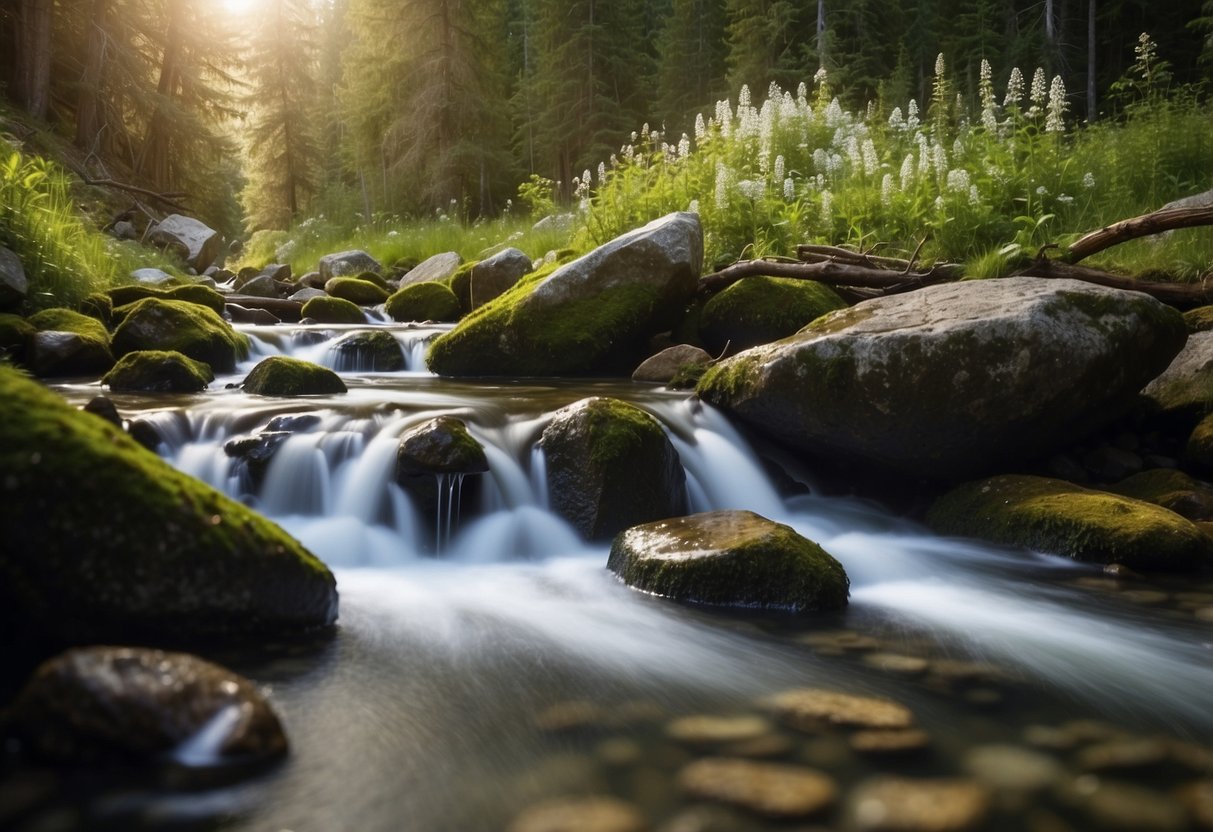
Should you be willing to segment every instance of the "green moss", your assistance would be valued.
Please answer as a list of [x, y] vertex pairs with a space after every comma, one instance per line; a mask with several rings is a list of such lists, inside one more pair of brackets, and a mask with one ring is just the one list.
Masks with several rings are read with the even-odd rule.
[[471, 310], [471, 285], [472, 271], [480, 261], [466, 261], [460, 265], [453, 275], [444, 282], [451, 290], [458, 300], [461, 309], [466, 312]]
[[388, 298], [385, 308], [388, 314], [396, 321], [437, 321], [448, 322], [458, 320], [461, 310], [461, 305], [453, 290], [441, 282], [422, 282], [405, 286]]
[[1097, 563], [1122, 563], [1137, 570], [1194, 570], [1207, 564], [1213, 551], [1213, 542], [1187, 519], [1158, 506], [1114, 494], [1086, 489], [1060, 480], [1027, 476], [1001, 476], [964, 484], [937, 500], [928, 513], [927, 522], [937, 533], [976, 537], [1011, 546], [1019, 546]]
[[237, 332], [213, 310], [202, 305], [185, 301], [146, 298], [130, 305], [114, 333], [113, 346], [118, 355], [144, 350], [160, 350], [175, 351], [207, 364], [216, 372], [232, 372], [237, 362], [248, 355], [248, 339], [242, 334]]
[[391, 290], [387, 280], [380, 275], [373, 271], [368, 271], [361, 272], [354, 276], [354, 279], [365, 281], [373, 284], [382, 290], [390, 293]]
[[290, 635], [331, 624], [336, 617], [336, 586], [327, 568], [281, 530], [246, 507], [178, 471], [109, 423], [68, 406], [60, 397], [15, 372], [0, 366], [0, 527], [5, 528], [5, 544], [0, 549], [0, 604], [21, 622], [24, 637], [112, 642], [249, 637], [259, 642], [271, 635]]
[[220, 316], [224, 313], [225, 299], [220, 293], [204, 285], [192, 284], [165, 289], [141, 285], [132, 285], [115, 288], [107, 291], [114, 308], [123, 307], [149, 297], [159, 298], [165, 300], [175, 300], [198, 304], [207, 307]]
[[716, 354], [728, 347], [731, 352], [738, 352], [760, 344], [772, 342], [793, 334], [812, 321], [829, 312], [844, 308], [846, 304], [831, 288], [813, 281], [756, 276], [736, 282], [710, 298], [702, 309], [699, 328], [701, 337], [708, 350]]
[[361, 324], [366, 322], [366, 316], [357, 305], [347, 300], [333, 297], [317, 297], [305, 302], [301, 310], [301, 316], [320, 323], [331, 324]]
[[471, 435], [462, 419], [444, 415], [428, 421], [411, 429], [401, 437], [397, 457], [396, 477], [427, 477], [427, 484], [435, 474], [462, 474], [483, 473], [490, 469], [483, 446]]
[[388, 293], [376, 284], [353, 277], [333, 277], [325, 283], [325, 291], [332, 297], [346, 300], [361, 306], [371, 306], [383, 303], [388, 299]]
[[347, 393], [347, 388], [338, 375], [327, 368], [305, 361], [284, 356], [271, 356], [257, 364], [244, 380], [244, 391], [249, 394], [266, 396], [287, 397]]
[[1106, 490], [1111, 492], [1164, 507], [1193, 521], [1213, 519], [1213, 489], [1178, 470], [1160, 468], [1141, 472], [1125, 479]]
[[168, 351], [138, 351], [125, 354], [100, 381], [116, 392], [198, 392], [206, 388], [207, 384], [214, 380], [214, 375], [209, 365], [192, 359], [178, 352]]
[[1186, 443], [1183, 456], [1184, 466], [1200, 476], [1209, 477], [1213, 476], [1213, 415], [1208, 415], [1203, 418], [1192, 431]]
[[29, 318], [28, 322], [39, 331], [50, 331], [71, 332], [98, 343], [110, 345], [110, 336], [104, 325], [95, 318], [70, 309], [60, 308], [51, 308], [37, 313]]
[[14, 314], [0, 313], [0, 352], [11, 354], [22, 351], [29, 337], [37, 331], [36, 327], [24, 318]]
[[591, 437], [591, 460], [596, 466], [607, 467], [629, 458], [637, 448], [647, 444], [664, 441], [664, 433], [659, 422], [652, 415], [634, 405], [613, 398], [594, 398], [585, 411], [585, 425]]
[[1189, 334], [1213, 330], [1213, 306], [1205, 306], [1187, 311], [1183, 315]]
[[709, 364], [691, 362], [679, 366], [666, 386], [676, 390], [691, 389], [695, 388], [709, 368]]
[[81, 313], [98, 320], [108, 329], [112, 327], [113, 303], [108, 294], [102, 293], [91, 293], [81, 302], [80, 309]]

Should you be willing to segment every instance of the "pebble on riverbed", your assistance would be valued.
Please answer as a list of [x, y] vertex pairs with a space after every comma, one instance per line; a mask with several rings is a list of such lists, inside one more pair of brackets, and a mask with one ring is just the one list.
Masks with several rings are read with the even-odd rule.
[[789, 690], [769, 697], [764, 702], [778, 717], [793, 727], [802, 730], [814, 731], [825, 725], [833, 725], [877, 729], [898, 729], [910, 727], [914, 722], [914, 716], [908, 708], [892, 700], [848, 694], [842, 692], [808, 688]]
[[990, 744], [973, 748], [965, 756], [962, 763], [963, 769], [977, 780], [990, 787], [1001, 791], [1024, 792], [1034, 792], [1049, 788], [1061, 778], [1064, 770], [1060, 762], [1052, 756], [1031, 749], [1013, 745]]
[[1103, 780], [1091, 774], [1076, 780], [1061, 793], [1062, 798], [1082, 809], [1091, 823], [1092, 828], [1112, 832], [1180, 832], [1189, 828], [1187, 816], [1183, 808], [1167, 796], [1155, 790], [1131, 784]]
[[989, 796], [985, 788], [976, 782], [959, 779], [941, 779], [927, 780], [881, 777], [862, 784], [852, 792], [849, 808], [851, 825], [862, 832], [962, 832], [981, 828], [989, 808]]
[[767, 817], [786, 818], [806, 817], [819, 813], [833, 804], [837, 798], [838, 790], [834, 780], [825, 774], [810, 768], [726, 758], [708, 758], [691, 763], [678, 775], [678, 783], [685, 792], [695, 797], [717, 801], [739, 807]]
[[930, 746], [931, 740], [926, 732], [916, 729], [899, 729], [897, 730], [867, 730], [859, 731], [852, 735], [849, 740], [851, 748], [860, 753], [870, 755], [883, 755], [906, 754], [922, 751]]
[[721, 717], [708, 715], [692, 715], [675, 720], [666, 727], [666, 734], [674, 740], [695, 746], [701, 746], [754, 740], [770, 733], [772, 729], [771, 723], [762, 717], [750, 716]]
[[611, 797], [597, 796], [581, 798], [557, 799], [535, 805], [523, 811], [508, 827], [508, 832], [646, 832], [650, 827], [641, 813], [630, 804]]

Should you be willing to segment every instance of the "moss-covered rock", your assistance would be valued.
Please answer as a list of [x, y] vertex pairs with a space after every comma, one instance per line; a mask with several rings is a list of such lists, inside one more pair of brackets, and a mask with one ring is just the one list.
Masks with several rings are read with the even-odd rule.
[[209, 365], [192, 359], [178, 352], [149, 350], [128, 353], [122, 356], [115, 365], [100, 381], [114, 392], [189, 393], [202, 391], [215, 377]]
[[383, 303], [388, 299], [388, 292], [373, 283], [354, 277], [336, 277], [327, 281], [324, 288], [329, 295], [335, 298], [343, 299], [360, 306], [371, 306]]
[[1213, 414], [1203, 417], [1192, 431], [1185, 445], [1183, 456], [1183, 464], [1185, 468], [1199, 476], [1208, 477], [1213, 477]]
[[281, 397], [336, 394], [347, 393], [346, 386], [339, 376], [330, 369], [305, 361], [285, 356], [271, 356], [258, 363], [245, 379], [243, 387], [247, 394]]
[[940, 534], [974, 537], [1010, 546], [1018, 546], [1095, 563], [1119, 563], [1138, 570], [1192, 571], [1208, 564], [1213, 553], [1213, 542], [1190, 521], [1162, 507], [1123, 496], [1088, 489], [1060, 480], [1030, 476], [1000, 476], [963, 484], [937, 500], [927, 515], [927, 523]]
[[1184, 320], [1190, 334], [1213, 330], [1213, 306], [1204, 306], [1195, 309], [1189, 310], [1184, 313]]
[[[436, 520], [439, 508], [444, 505], [452, 516], [459, 517], [461, 506], [473, 504], [479, 492], [479, 476], [490, 469], [483, 446], [471, 435], [463, 421], [451, 416], [440, 416], [413, 427], [403, 434], [398, 445], [394, 480], [409, 494], [422, 517], [428, 521]], [[452, 477], [458, 486], [452, 490]]]
[[340, 339], [333, 348], [338, 355], [335, 369], [345, 372], [395, 372], [404, 370], [407, 366], [401, 344], [390, 333], [381, 329], [351, 333]]
[[591, 539], [608, 539], [629, 526], [683, 514], [686, 509], [685, 475], [677, 453], [656, 418], [633, 405], [614, 399], [594, 397], [584, 399], [558, 411], [542, 434], [539, 445], [545, 456], [548, 487], [552, 508], [584, 536]]
[[261, 639], [327, 627], [336, 619], [337, 597], [333, 575], [294, 539], [244, 506], [180, 472], [105, 421], [68, 406], [60, 397], [12, 370], [0, 367], [0, 524], [5, 536], [0, 552], [0, 606], [27, 639], [103, 642], [164, 642], [197, 638]]
[[841, 564], [814, 542], [803, 537], [790, 527], [774, 522], [748, 511], [719, 511], [663, 520], [630, 528], [614, 538], [607, 566], [629, 585], [654, 594], [699, 604], [787, 610], [797, 612], [841, 609], [847, 604], [850, 583]]
[[462, 309], [469, 312], [502, 295], [516, 284], [520, 279], [533, 270], [533, 263], [525, 253], [515, 248], [508, 248], [484, 260], [465, 264], [451, 277], [449, 285], [459, 299]]
[[787, 339], [750, 349], [709, 369], [698, 386], [699, 395], [754, 427], [804, 452], [840, 463], [920, 478], [954, 480], [989, 471], [1007, 463], [1070, 445], [1137, 404], [1140, 388], [1161, 371], [1181, 349], [1187, 334], [1179, 312], [1145, 295], [1071, 281], [1018, 277], [947, 284], [869, 301], [825, 315]]
[[81, 313], [98, 320], [108, 329], [112, 328], [113, 302], [109, 295], [101, 292], [95, 292], [86, 296], [80, 305]]
[[23, 360], [28, 341], [38, 330], [24, 318], [16, 314], [0, 313], [0, 357], [7, 357], [19, 362]]
[[66, 308], [52, 308], [39, 312], [28, 319], [28, 323], [38, 331], [27, 340], [24, 363], [39, 377], [88, 376], [106, 372], [115, 362], [109, 333], [101, 322], [94, 318]]
[[406, 285], [388, 298], [385, 309], [393, 320], [402, 322], [429, 321], [449, 322], [458, 320], [461, 310], [460, 303], [454, 292], [444, 284], [435, 282], [425, 282]]
[[1213, 488], [1178, 470], [1161, 468], [1141, 472], [1125, 479], [1106, 489], [1110, 492], [1161, 506], [1193, 521], [1204, 521], [1213, 520]]
[[679, 319], [696, 288], [702, 262], [703, 236], [697, 215], [673, 214], [620, 237], [581, 258], [549, 272], [541, 270], [524, 278], [511, 289], [466, 317], [455, 329], [434, 341], [427, 356], [429, 369], [446, 376], [555, 376], [631, 370], [652, 334], [667, 330]]
[[122, 322], [114, 332], [113, 345], [117, 355], [146, 350], [175, 351], [195, 360], [206, 363], [217, 373], [234, 371], [237, 361], [248, 355], [248, 339], [242, 334], [237, 332], [213, 310], [202, 305], [185, 301], [146, 298], [130, 305]]
[[354, 275], [355, 278], [366, 282], [370, 282], [386, 292], [391, 293], [391, 287], [387, 280], [375, 271], [366, 270]]
[[727, 346], [730, 354], [790, 336], [821, 315], [846, 307], [846, 303], [829, 287], [814, 281], [755, 276], [736, 282], [710, 298], [703, 307], [699, 323], [699, 332], [705, 347], [715, 355], [721, 354]]
[[356, 304], [344, 299], [326, 296], [312, 298], [304, 303], [301, 312], [302, 317], [319, 323], [330, 324], [359, 324], [366, 323], [366, 316]]
[[194, 303], [207, 307], [219, 315], [223, 315], [225, 300], [222, 294], [204, 285], [191, 284], [162, 289], [147, 285], [131, 285], [114, 288], [107, 292], [114, 308], [122, 307], [150, 297]]
[[1142, 393], [1158, 412], [1197, 419], [1213, 408], [1213, 330], [1191, 334], [1183, 349], [1165, 369], [1145, 387]]
[[[632, 374], [632, 380], [643, 382], [668, 383], [682, 374], [694, 374], [696, 381], [712, 360], [712, 356], [700, 348], [687, 344], [678, 344], [665, 349], [641, 363]], [[691, 368], [699, 367], [698, 374]]]

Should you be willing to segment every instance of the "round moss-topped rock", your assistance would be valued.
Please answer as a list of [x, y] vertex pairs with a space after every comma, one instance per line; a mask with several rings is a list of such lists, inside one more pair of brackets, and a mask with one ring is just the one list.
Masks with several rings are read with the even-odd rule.
[[100, 381], [114, 392], [189, 393], [202, 391], [215, 377], [209, 365], [192, 359], [178, 352], [149, 350], [126, 353]]
[[333, 575], [292, 537], [248, 508], [176, 469], [104, 420], [72, 408], [53, 392], [9, 369], [0, 367], [0, 398], [6, 416], [0, 420], [0, 523], [6, 534], [0, 552], [0, 617], [20, 624], [12, 633], [31, 639], [122, 643], [213, 638], [236, 640], [297, 634], [326, 627], [336, 620], [337, 596]]
[[113, 347], [118, 355], [144, 350], [160, 350], [175, 351], [207, 364], [216, 372], [232, 372], [238, 360], [248, 354], [248, 339], [242, 334], [237, 332], [213, 310], [201, 305], [185, 301], [146, 298], [130, 305], [122, 322], [114, 332]]
[[204, 285], [192, 284], [163, 289], [148, 285], [130, 285], [110, 289], [107, 293], [111, 300], [114, 308], [125, 306], [146, 298], [153, 297], [168, 300], [176, 300], [203, 305], [220, 315], [223, 314], [225, 301], [222, 294]]
[[258, 363], [246, 377], [243, 388], [246, 393], [265, 396], [288, 397], [347, 393], [347, 387], [334, 371], [313, 363], [285, 356], [271, 356]]
[[596, 397], [580, 400], [557, 412], [540, 438], [539, 445], [544, 454], [551, 508], [588, 539], [607, 539], [633, 525], [685, 513], [686, 501], [685, 475], [678, 454], [655, 417], [633, 405], [615, 399]]
[[1106, 489], [1111, 492], [1164, 507], [1194, 521], [1213, 520], [1213, 488], [1178, 470], [1160, 468], [1144, 471], [1129, 477]]
[[110, 336], [103, 323], [93, 317], [70, 309], [58, 307], [43, 310], [27, 318], [29, 324], [39, 331], [58, 331], [75, 333], [97, 342], [108, 345], [110, 341]]
[[461, 310], [459, 301], [455, 293], [445, 284], [434, 282], [425, 282], [406, 285], [387, 299], [385, 310], [395, 321], [406, 322], [434, 321], [447, 322], [458, 320]]
[[791, 528], [747, 511], [719, 511], [663, 520], [630, 528], [614, 538], [607, 566], [630, 586], [658, 595], [700, 604], [787, 610], [797, 612], [840, 609], [846, 606], [850, 583], [841, 564], [819, 546]]
[[346, 300], [360, 306], [372, 306], [385, 302], [389, 294], [382, 288], [372, 282], [353, 277], [335, 277], [327, 281], [324, 288], [330, 296]]
[[993, 477], [963, 484], [937, 500], [928, 513], [926, 522], [939, 534], [974, 537], [1001, 544], [1022, 547], [1096, 563], [1120, 563], [1138, 570], [1191, 571], [1207, 565], [1213, 555], [1213, 541], [1190, 521], [1162, 507], [1134, 499], [1081, 487], [1061, 480], [1022, 475]]
[[24, 318], [16, 314], [0, 313], [0, 352], [18, 359], [23, 355], [27, 341], [37, 332], [36, 328]]
[[469, 432], [464, 422], [452, 416], [440, 416], [409, 429], [401, 438], [397, 452], [396, 473], [397, 479], [420, 476], [431, 477], [437, 474], [474, 474], [488, 471], [489, 467], [484, 448]]
[[332, 348], [338, 354], [337, 370], [351, 372], [396, 372], [406, 369], [406, 363], [400, 343], [388, 332], [381, 329], [367, 331], [355, 332], [341, 338]]
[[815, 281], [759, 276], [753, 276], [736, 282], [710, 298], [704, 306], [700, 315], [699, 332], [704, 345], [716, 356], [727, 348], [730, 354], [790, 336], [815, 319], [829, 312], [847, 307], [845, 301], [829, 287]]
[[1213, 306], [1204, 306], [1189, 310], [1183, 313], [1184, 320], [1188, 328], [1189, 333], [1195, 333], [1213, 330]]
[[28, 324], [39, 330], [27, 339], [24, 362], [38, 377], [88, 376], [104, 372], [113, 366], [114, 360], [110, 336], [104, 325], [95, 318], [66, 308], [53, 308], [39, 312], [28, 319]]
[[111, 328], [114, 305], [109, 295], [101, 292], [94, 292], [86, 296], [81, 302], [79, 308], [80, 312], [101, 322], [107, 329]]
[[367, 318], [358, 305], [348, 300], [340, 298], [326, 296], [312, 298], [304, 303], [300, 313], [302, 317], [318, 323], [331, 324], [361, 324], [366, 323]]

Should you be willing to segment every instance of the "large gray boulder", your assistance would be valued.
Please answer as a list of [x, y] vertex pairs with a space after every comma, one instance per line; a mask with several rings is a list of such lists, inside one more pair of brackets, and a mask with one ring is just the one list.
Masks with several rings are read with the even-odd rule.
[[579, 401], [558, 411], [542, 434], [539, 444], [545, 457], [548, 488], [552, 509], [588, 539], [608, 539], [630, 526], [683, 514], [686, 510], [685, 474], [678, 455], [656, 418], [633, 405], [611, 398], [593, 397]]
[[676, 324], [695, 292], [703, 255], [703, 234], [697, 214], [675, 212], [620, 237], [578, 259], [549, 272], [540, 270], [479, 310], [433, 344], [426, 359], [431, 370], [441, 375], [458, 376], [480, 375], [545, 376], [588, 374], [612, 370], [630, 371], [650, 336]]
[[400, 280], [400, 287], [419, 283], [434, 282], [445, 282], [453, 276], [462, 264], [462, 258], [457, 252], [444, 252], [429, 257], [407, 272]]
[[[382, 265], [365, 251], [357, 250], [351, 250], [326, 255], [320, 258], [318, 267], [321, 280], [325, 282], [334, 277], [353, 275], [366, 271], [370, 271], [377, 274], [382, 272]], [[315, 288], [322, 288], [322, 283]]]
[[502, 295], [511, 288], [524, 276], [533, 270], [532, 260], [523, 252], [515, 248], [508, 248], [477, 263], [468, 270], [457, 273], [449, 285], [458, 298], [464, 310], [471, 311]]
[[16, 254], [7, 248], [0, 246], [0, 311], [18, 308], [23, 303], [28, 293], [28, 280], [25, 274], [23, 264]]
[[149, 241], [154, 244], [171, 248], [180, 253], [188, 265], [200, 273], [212, 264], [220, 252], [221, 239], [218, 233], [197, 219], [177, 214], [171, 214], [158, 223], [149, 235]]
[[821, 317], [790, 338], [749, 350], [710, 369], [698, 385], [700, 396], [760, 430], [815, 456], [920, 478], [955, 479], [987, 470], [999, 463], [1038, 454], [1073, 440], [1124, 412], [1144, 385], [1169, 365], [1188, 337], [1180, 313], [1145, 295], [1072, 281], [1019, 278], [947, 284], [871, 301]]
[[1198, 416], [1207, 412], [1209, 404], [1213, 402], [1213, 331], [1191, 333], [1183, 349], [1160, 375], [1148, 384], [1142, 393], [1161, 412], [1186, 414]]

